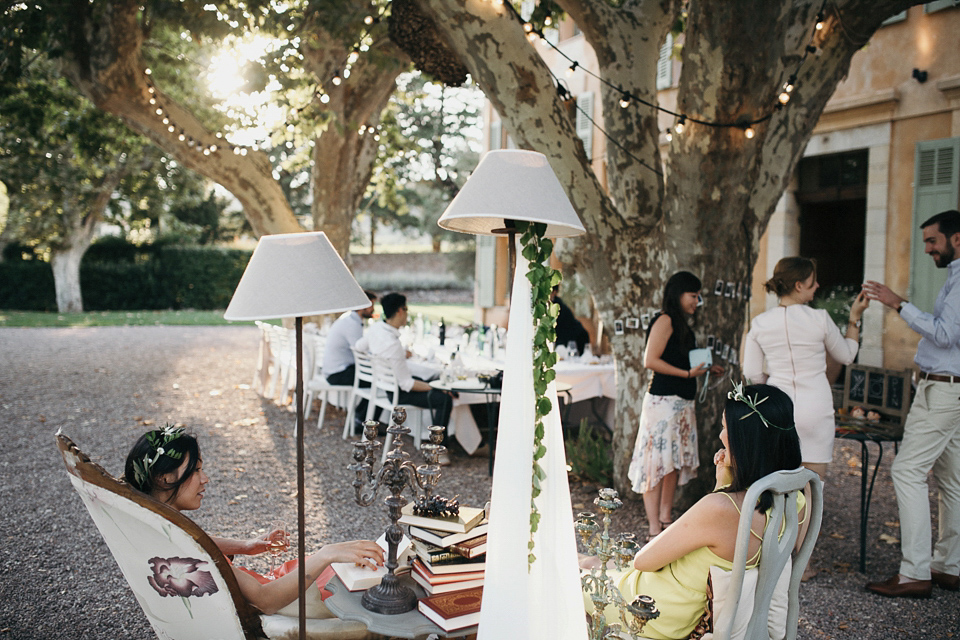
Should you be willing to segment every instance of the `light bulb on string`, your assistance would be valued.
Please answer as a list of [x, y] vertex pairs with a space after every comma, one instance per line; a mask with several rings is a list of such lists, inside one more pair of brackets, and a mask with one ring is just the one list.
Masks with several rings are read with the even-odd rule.
[[752, 139], [755, 135], [755, 130], [751, 127], [749, 126], [744, 129], [744, 134], [747, 139]]
[[665, 137], [667, 141], [667, 142], [671, 142], [673, 138], [673, 134], [670, 128], [665, 129]]
[[528, 22], [523, 23], [523, 28], [524, 32], [529, 34], [533, 31], [533, 27], [532, 23]]
[[630, 103], [630, 98], [629, 93], [623, 92], [619, 101], [620, 108], [625, 108], [629, 107]]
[[155, 111], [156, 115], [161, 116], [164, 114], [162, 107], [157, 107]]
[[167, 129], [169, 131], [167, 132], [174, 133], [175, 131], [175, 129], [174, 125], [170, 124]]
[[369, 15], [364, 18], [364, 23], [368, 26], [373, 24], [374, 23], [374, 19], [372, 15]]
[[329, 103], [330, 99], [330, 95], [325, 93], [320, 96], [320, 102], [324, 104], [325, 104]]
[[824, 16], [822, 12], [818, 12], [816, 19], [815, 29], [818, 31], [822, 30], [824, 26]]
[[552, 24], [552, 19], [549, 15], [544, 18], [544, 25], [547, 26], [551, 26]]
[[338, 72], [332, 79], [332, 83], [336, 86], [338, 86], [341, 84], [342, 80]]
[[782, 91], [779, 96], [778, 99], [781, 105], [786, 105], [789, 101], [791, 97], [787, 91]]
[[681, 115], [679, 119], [674, 128], [675, 134], [682, 134], [685, 128], [685, 120], [686, 120], [685, 116]]
[[151, 97], [148, 101], [150, 105], [154, 105], [157, 104], [157, 100], [153, 97]]
[[535, 31], [531, 31], [531, 32], [527, 34], [527, 38], [530, 43], [533, 44], [536, 42], [539, 37], [537, 33]]
[[578, 62], [575, 61], [567, 68], [566, 73], [567, 77], [572, 77], [576, 71], [579, 65]]
[[186, 137], [183, 131], [181, 130], [178, 136], [178, 140], [182, 142], [183, 141], [185, 141]]

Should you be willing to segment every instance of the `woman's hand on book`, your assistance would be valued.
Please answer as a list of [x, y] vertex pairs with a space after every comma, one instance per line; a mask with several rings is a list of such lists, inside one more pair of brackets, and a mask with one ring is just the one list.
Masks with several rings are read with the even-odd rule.
[[373, 569], [383, 565], [384, 561], [384, 551], [376, 542], [367, 540], [355, 540], [325, 545], [317, 554], [324, 554], [327, 562], [347, 562]]

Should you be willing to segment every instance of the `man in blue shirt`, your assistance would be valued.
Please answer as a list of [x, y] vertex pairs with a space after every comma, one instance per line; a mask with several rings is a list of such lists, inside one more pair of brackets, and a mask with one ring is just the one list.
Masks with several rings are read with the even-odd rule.
[[[948, 269], [948, 277], [935, 302], [933, 314], [925, 313], [880, 283], [869, 281], [863, 286], [867, 297], [895, 309], [911, 328], [921, 335], [915, 360], [919, 370], [915, 396], [905, 423], [903, 442], [891, 469], [900, 515], [902, 561], [899, 572], [884, 582], [868, 583], [866, 589], [884, 596], [924, 598], [931, 596], [933, 584], [950, 591], [960, 591], [960, 211], [949, 210], [932, 217], [921, 225], [925, 250], [934, 260], [937, 267]], [[932, 468], [940, 493], [939, 536], [931, 557], [931, 526], [928, 495], [927, 475]]]

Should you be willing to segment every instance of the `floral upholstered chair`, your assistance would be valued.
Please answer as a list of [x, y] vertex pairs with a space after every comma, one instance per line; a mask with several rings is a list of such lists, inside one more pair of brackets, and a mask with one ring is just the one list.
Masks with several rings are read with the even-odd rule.
[[[158, 637], [162, 640], [239, 640], [298, 638], [298, 618], [279, 615], [263, 615], [243, 598], [231, 567], [215, 543], [191, 520], [176, 510], [147, 497], [109, 475], [103, 468], [92, 462], [67, 436], [57, 433], [57, 443], [74, 487], [79, 494]], [[307, 637], [313, 640], [346, 640], [374, 638], [361, 623], [326, 618], [307, 620]]]

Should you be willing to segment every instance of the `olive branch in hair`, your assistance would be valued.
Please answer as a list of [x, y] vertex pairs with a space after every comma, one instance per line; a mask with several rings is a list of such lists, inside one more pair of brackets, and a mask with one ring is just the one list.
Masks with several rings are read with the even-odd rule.
[[773, 424], [767, 420], [759, 409], [759, 405], [769, 399], [769, 396], [759, 399], [759, 394], [755, 394], [752, 398], [743, 393], [743, 382], [733, 382], [733, 390], [727, 393], [728, 399], [745, 403], [752, 411], [739, 418], [743, 420], [754, 414], [758, 415], [763, 424], [769, 428], [774, 428], [786, 431], [792, 430], [792, 427], [782, 427]]
[[154, 455], [146, 453], [141, 460], [133, 460], [134, 477], [141, 487], [147, 486], [151, 469], [163, 455], [175, 460], [180, 460], [184, 453], [166, 449], [167, 445], [181, 436], [185, 432], [183, 427], [168, 424], [161, 429], [149, 432], [145, 435]]

